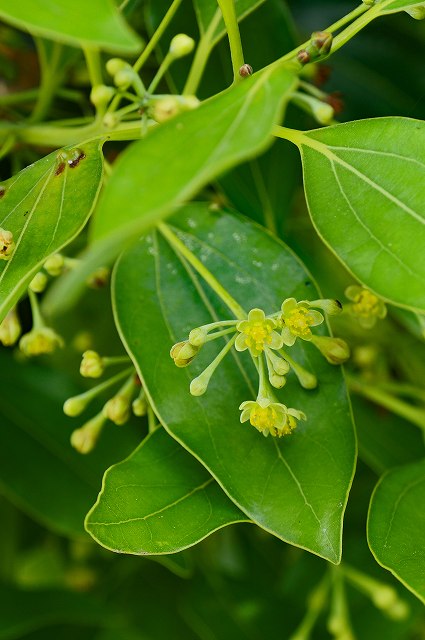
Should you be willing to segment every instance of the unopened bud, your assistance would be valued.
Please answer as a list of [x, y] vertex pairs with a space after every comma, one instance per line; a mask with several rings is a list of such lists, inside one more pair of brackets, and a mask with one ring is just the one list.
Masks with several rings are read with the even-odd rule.
[[124, 89], [128, 88], [134, 81], [136, 73], [129, 65], [127, 67], [120, 70], [114, 76], [114, 81], [115, 85], [119, 88]]
[[142, 393], [133, 401], [132, 406], [132, 410], [135, 416], [140, 417], [141, 417], [147, 414], [148, 405], [144, 392], [140, 392]]
[[245, 63], [245, 64], [240, 67], [239, 71], [239, 75], [243, 78], [248, 77], [253, 74], [253, 69], [251, 65]]
[[98, 378], [103, 374], [105, 367], [104, 361], [102, 357], [96, 352], [92, 350], [88, 350], [83, 353], [82, 360], [80, 367], [80, 373], [83, 377], [92, 378]]
[[175, 116], [180, 112], [179, 105], [177, 98], [172, 96], [170, 96], [161, 99], [155, 102], [153, 106], [150, 110], [150, 115], [152, 119], [159, 123], [165, 122]]
[[203, 395], [206, 391], [208, 386], [209, 381], [209, 377], [204, 376], [202, 374], [191, 381], [190, 386], [190, 394], [194, 396], [199, 396]]
[[191, 344], [187, 341], [183, 341], [176, 344], [172, 347], [170, 351], [170, 355], [174, 361], [177, 367], [185, 367], [189, 365], [198, 353], [201, 347], [197, 347]]
[[0, 342], [5, 346], [13, 346], [17, 341], [21, 334], [21, 325], [17, 314], [16, 307], [13, 307], [8, 313], [0, 325]]
[[177, 34], [172, 40], [170, 44], [169, 52], [172, 57], [176, 59], [183, 57], [191, 53], [195, 46], [195, 42], [192, 38], [185, 34]]
[[286, 383], [286, 378], [274, 372], [271, 372], [269, 376], [269, 380], [270, 382], [273, 387], [278, 389], [283, 388], [283, 387]]
[[61, 275], [65, 265], [64, 257], [60, 254], [54, 254], [47, 259], [43, 266], [45, 270], [50, 276], [55, 277]]
[[103, 415], [117, 425], [122, 425], [127, 422], [130, 416], [130, 404], [129, 399], [126, 395], [118, 394], [106, 402], [103, 408]]
[[110, 274], [110, 269], [106, 267], [99, 267], [96, 271], [92, 273], [86, 281], [87, 286], [93, 289], [100, 289], [106, 286], [109, 280]]
[[297, 59], [300, 63], [303, 66], [307, 64], [311, 61], [311, 57], [309, 52], [305, 49], [303, 49], [297, 52]]
[[332, 45], [333, 38], [332, 34], [327, 32], [318, 31], [312, 33], [311, 38], [310, 44], [311, 48], [310, 54], [316, 57], [321, 57], [329, 53], [331, 49]]
[[103, 118], [102, 122], [105, 128], [109, 129], [113, 129], [114, 128], [118, 125], [119, 121], [118, 117], [114, 115], [116, 114], [110, 113], [106, 113], [104, 117]]
[[48, 278], [46, 274], [42, 272], [38, 272], [31, 281], [29, 285], [29, 287], [32, 291], [36, 293], [40, 293], [44, 291], [46, 287], [48, 280]]
[[71, 444], [79, 453], [86, 454], [93, 450], [96, 444], [106, 420], [102, 413], [100, 413], [94, 417], [83, 426], [72, 433], [70, 438]]
[[324, 336], [312, 336], [311, 341], [318, 349], [330, 364], [335, 364], [335, 365], [344, 363], [350, 356], [350, 350], [348, 345], [343, 339]]
[[109, 59], [106, 63], [106, 69], [109, 75], [113, 77], [120, 71], [124, 69], [129, 67], [129, 64], [125, 61], [119, 58], [111, 58], [113, 59]]
[[44, 354], [48, 354], [54, 352], [59, 347], [63, 347], [63, 340], [55, 331], [47, 327], [42, 327], [33, 330], [23, 336], [22, 337], [19, 343], [20, 350], [28, 357], [36, 356]]
[[115, 90], [113, 87], [102, 84], [93, 86], [90, 95], [90, 102], [97, 107], [106, 105], [112, 98], [115, 94]]
[[189, 343], [196, 347], [200, 347], [205, 344], [206, 340], [208, 334], [206, 329], [200, 327], [194, 329], [190, 331], [189, 336]]
[[315, 375], [306, 370], [298, 364], [295, 366], [293, 362], [292, 367], [298, 379], [300, 384], [304, 389], [311, 390], [316, 388], [318, 383], [317, 378]]
[[70, 417], [75, 417], [79, 415], [84, 411], [89, 401], [79, 396], [73, 396], [75, 397], [68, 398], [65, 402], [63, 406], [63, 410], [65, 414]]
[[396, 591], [393, 587], [383, 584], [370, 594], [374, 605], [380, 609], [385, 610], [389, 610], [398, 600], [398, 595]]
[[15, 248], [15, 243], [13, 237], [13, 232], [0, 228], [0, 260], [9, 260], [11, 257]]

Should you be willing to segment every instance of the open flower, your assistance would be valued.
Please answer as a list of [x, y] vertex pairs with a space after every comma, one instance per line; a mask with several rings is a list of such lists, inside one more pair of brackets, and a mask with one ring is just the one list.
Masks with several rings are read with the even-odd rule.
[[249, 313], [248, 320], [244, 320], [238, 323], [236, 327], [240, 334], [236, 337], [235, 347], [237, 351], [242, 351], [249, 349], [252, 356], [257, 358], [263, 351], [266, 346], [272, 349], [280, 349], [283, 345], [283, 340], [275, 330], [277, 326], [276, 321], [270, 318], [266, 318], [264, 311], [260, 309], [252, 309]]
[[265, 436], [269, 435], [280, 437], [290, 434], [297, 427], [297, 420], [306, 418], [304, 413], [295, 409], [289, 408], [282, 404], [277, 402], [272, 402], [270, 399], [259, 396], [256, 401], [246, 401], [241, 404], [239, 408], [242, 412], [240, 418], [241, 423], [249, 420], [252, 425]]
[[282, 312], [281, 319], [283, 323], [282, 337], [285, 345], [291, 346], [295, 343], [296, 339], [300, 338], [307, 341], [311, 340], [312, 334], [310, 327], [320, 325], [324, 320], [323, 314], [315, 310], [309, 309], [305, 302], [298, 302], [293, 298], [288, 298], [282, 304]]
[[345, 296], [353, 302], [348, 307], [349, 312], [358, 319], [360, 325], [364, 328], [372, 328], [376, 323], [378, 319], [382, 319], [387, 315], [387, 310], [384, 302], [377, 296], [366, 288], [356, 285], [350, 285], [345, 291]]

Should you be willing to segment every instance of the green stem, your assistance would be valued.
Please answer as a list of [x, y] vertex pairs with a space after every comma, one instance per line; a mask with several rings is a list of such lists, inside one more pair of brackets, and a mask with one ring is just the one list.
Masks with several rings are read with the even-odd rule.
[[134, 372], [133, 366], [122, 371], [98, 385], [94, 387], [83, 393], [73, 397], [72, 400], [80, 400], [89, 402], [90, 401], [102, 393], [115, 385], [123, 379], [127, 377], [133, 370]]
[[244, 63], [244, 59], [243, 52], [235, 6], [235, 0], [217, 0], [222, 13], [229, 40], [230, 49], [233, 69], [234, 83], [235, 83], [241, 80], [241, 76], [239, 74], [239, 70]]
[[367, 12], [362, 15], [339, 34], [335, 38], [333, 42], [330, 54], [334, 53], [350, 40], [360, 31], [370, 23], [374, 19], [378, 16], [381, 10], [381, 5], [386, 3], [380, 3], [382, 4], [377, 4], [369, 8]]
[[277, 229], [274, 212], [270, 199], [268, 191], [264, 182], [264, 179], [258, 164], [258, 160], [253, 160], [250, 164], [251, 172], [253, 176], [256, 189], [262, 205], [265, 225], [273, 234], [277, 235]]
[[208, 335], [206, 339], [205, 338], [205, 342], [209, 342], [215, 340], [216, 338], [224, 336], [228, 334], [233, 333], [236, 331], [235, 326], [233, 326], [233, 327], [219, 331], [214, 332]]
[[92, 87], [103, 84], [103, 80], [101, 64], [100, 56], [99, 51], [96, 47], [87, 46], [83, 46], [83, 50], [84, 54], [89, 75], [90, 81]]
[[148, 428], [148, 432], [151, 433], [155, 430], [157, 426], [156, 417], [153, 410], [149, 402], [147, 408]]
[[183, 91], [183, 95], [192, 95], [196, 94], [210, 55], [215, 43], [214, 40], [214, 35], [222, 17], [220, 10], [218, 8], [206, 31], [202, 35], [195, 54]]
[[403, 396], [409, 397], [420, 401], [425, 403], [425, 389], [414, 386], [406, 383], [391, 381], [379, 383], [377, 386], [383, 390], [388, 392], [397, 394]]
[[28, 289], [28, 295], [30, 303], [31, 308], [33, 325], [33, 329], [40, 329], [46, 327], [41, 313], [36, 294], [30, 289]]
[[351, 391], [360, 395], [383, 407], [405, 419], [421, 429], [425, 431], [425, 411], [412, 406], [377, 387], [365, 383], [354, 377], [347, 377], [348, 386]]
[[134, 70], [138, 72], [152, 53], [159, 41], [172, 19], [175, 13], [183, 0], [174, 0], [168, 10], [158, 27], [152, 36], [149, 42], [133, 66]]
[[11, 133], [5, 140], [2, 145], [0, 149], [0, 160], [4, 157], [12, 150], [14, 146], [16, 141], [16, 137]]
[[157, 71], [147, 90], [148, 93], [150, 94], [154, 92], [160, 81], [174, 59], [172, 55], [168, 52], [164, 58]]
[[311, 632], [313, 629], [317, 621], [327, 602], [329, 587], [329, 578], [327, 572], [324, 577], [320, 582], [312, 591], [309, 596], [308, 600], [306, 613], [302, 621], [294, 633], [290, 636], [289, 640], [309, 640]]
[[51, 55], [49, 57], [46, 48], [46, 41], [40, 38], [35, 38], [35, 41], [39, 59], [41, 80], [35, 107], [28, 121], [32, 123], [42, 121], [47, 114], [53, 98], [58, 86], [62, 80], [62, 74], [60, 71], [59, 66], [62, 50], [62, 45], [53, 42]]
[[229, 308], [237, 319], [243, 320], [247, 318], [247, 314], [243, 309], [203, 264], [186, 246], [171, 229], [170, 226], [164, 223], [160, 223], [157, 227], [160, 232], [177, 253], [181, 254]]
[[125, 364], [132, 361], [130, 359], [128, 356], [116, 356], [114, 357], [103, 357], [102, 359], [106, 367], [107, 366], [111, 366], [119, 364]]

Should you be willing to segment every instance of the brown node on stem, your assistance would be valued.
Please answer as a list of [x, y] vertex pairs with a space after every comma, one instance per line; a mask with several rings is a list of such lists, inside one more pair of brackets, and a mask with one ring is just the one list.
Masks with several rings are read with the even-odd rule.
[[239, 70], [239, 75], [243, 78], [247, 77], [253, 74], [253, 70], [252, 66], [246, 63], [242, 65]]
[[304, 65], [310, 62], [310, 55], [308, 51], [304, 49], [302, 50], [300, 50], [297, 54], [297, 58], [299, 62], [303, 65]]

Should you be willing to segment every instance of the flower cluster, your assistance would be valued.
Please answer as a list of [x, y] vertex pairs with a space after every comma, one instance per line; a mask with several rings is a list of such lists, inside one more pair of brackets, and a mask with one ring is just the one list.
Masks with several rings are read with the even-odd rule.
[[219, 321], [196, 328], [190, 332], [187, 340], [179, 342], [171, 348], [170, 354], [177, 367], [186, 367], [192, 362], [205, 344], [220, 337], [227, 337], [227, 342], [218, 354], [202, 373], [191, 381], [190, 390], [192, 395], [199, 396], [205, 393], [211, 378], [220, 363], [233, 346], [239, 352], [248, 351], [258, 371], [259, 386], [256, 400], [249, 400], [242, 403], [239, 408], [241, 412], [240, 419], [242, 423], [247, 421], [265, 436], [281, 437], [289, 434], [296, 428], [298, 420], [306, 420], [306, 415], [300, 410], [288, 407], [277, 399], [273, 389], [281, 389], [286, 383], [286, 376], [292, 370], [305, 390], [317, 387], [317, 380], [314, 374], [306, 370], [285, 351], [283, 347], [292, 347], [298, 339], [310, 342], [320, 351], [330, 364], [341, 364], [349, 358], [349, 348], [343, 340], [327, 336], [315, 335], [312, 329], [324, 322], [324, 314], [333, 315], [342, 312], [342, 305], [336, 300], [321, 299], [310, 301], [298, 301], [294, 298], [288, 298], [283, 302], [279, 311], [267, 316], [262, 309], [255, 308], [250, 311], [245, 319]]
[[365, 329], [369, 329], [373, 327], [379, 319], [385, 318], [387, 314], [387, 309], [384, 302], [376, 295], [366, 288], [356, 285], [350, 285], [345, 291], [345, 295], [352, 302], [347, 307], [347, 311], [358, 320], [359, 324]]

